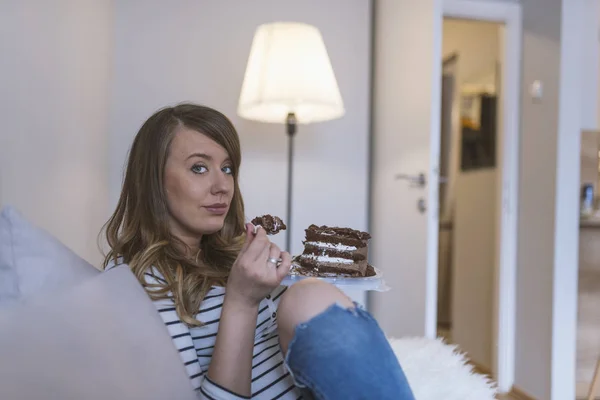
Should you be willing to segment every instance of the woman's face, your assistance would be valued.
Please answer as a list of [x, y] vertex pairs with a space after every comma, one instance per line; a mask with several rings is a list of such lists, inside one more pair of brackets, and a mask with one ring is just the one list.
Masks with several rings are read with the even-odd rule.
[[215, 233], [223, 227], [225, 218], [229, 210], [234, 191], [233, 167], [228, 154], [224, 148], [208, 137], [203, 134], [181, 126], [175, 133], [166, 162], [164, 174], [164, 182], [169, 213], [169, 224], [172, 233], [193, 249], [197, 248], [202, 235]]

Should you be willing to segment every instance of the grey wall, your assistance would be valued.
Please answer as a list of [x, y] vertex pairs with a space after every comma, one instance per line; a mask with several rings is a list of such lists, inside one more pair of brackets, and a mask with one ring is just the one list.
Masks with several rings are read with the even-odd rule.
[[[561, 399], [574, 397], [577, 270], [579, 166], [581, 117], [581, 92], [586, 89], [581, 79], [582, 40], [581, 21], [586, 1], [531, 0], [523, 3], [524, 30], [523, 45], [523, 81], [519, 200], [519, 223], [516, 346], [516, 384], [537, 398]], [[528, 94], [528, 87], [535, 79], [544, 83], [544, 96], [542, 101], [533, 101]]]
[[80, 255], [95, 264], [100, 261], [96, 240], [99, 231], [107, 215], [108, 191], [107, 138], [110, 65], [112, 54], [111, 42], [112, 2], [108, 0], [56, 0], [51, 2], [38, 0], [0, 0], [0, 118], [2, 125], [0, 136], [0, 205], [13, 204], [35, 223], [48, 230]]
[[[519, 199], [517, 265], [517, 302], [515, 376], [515, 383], [537, 398], [550, 399], [549, 384], [552, 357], [552, 297], [554, 254], [554, 219], [556, 180], [556, 166], [559, 100], [561, 0], [533, 0], [523, 3], [523, 81]], [[528, 85], [538, 79], [544, 82], [544, 102], [534, 104], [529, 97]]]

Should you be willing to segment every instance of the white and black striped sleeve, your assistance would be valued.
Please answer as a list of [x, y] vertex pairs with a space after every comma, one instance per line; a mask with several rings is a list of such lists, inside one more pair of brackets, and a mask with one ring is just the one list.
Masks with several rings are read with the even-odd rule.
[[[207, 376], [208, 366], [201, 367], [195, 346], [193, 342], [189, 327], [179, 319], [175, 309], [175, 305], [169, 292], [169, 299], [154, 300], [156, 308], [164, 322], [183, 363], [191, 382], [192, 386], [197, 393], [199, 399], [206, 400], [243, 400], [251, 398], [238, 395], [232, 392], [210, 380]], [[147, 272], [145, 278], [147, 283], [152, 284], [163, 283], [160, 274], [155, 271]]]
[[244, 400], [252, 398], [239, 395], [217, 384], [211, 380], [206, 376], [202, 383], [201, 387], [198, 392], [199, 399], [204, 400]]

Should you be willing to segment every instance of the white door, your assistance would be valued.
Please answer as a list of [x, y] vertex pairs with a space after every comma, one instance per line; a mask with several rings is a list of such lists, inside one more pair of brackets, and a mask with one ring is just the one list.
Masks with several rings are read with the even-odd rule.
[[438, 0], [383, 0], [375, 2], [375, 62], [374, 71], [373, 136], [371, 227], [372, 239], [370, 251], [373, 265], [383, 271], [386, 282], [392, 289], [388, 292], [372, 294], [369, 299], [370, 308], [386, 333], [391, 336], [426, 335], [431, 337], [435, 336], [437, 269], [438, 202], [437, 167], [439, 160], [439, 126], [441, 75], [441, 6]]

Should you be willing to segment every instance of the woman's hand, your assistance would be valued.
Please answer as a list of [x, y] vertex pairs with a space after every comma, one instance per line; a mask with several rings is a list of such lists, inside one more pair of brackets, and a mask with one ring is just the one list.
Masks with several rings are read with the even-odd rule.
[[[246, 224], [246, 240], [235, 263], [232, 267], [228, 281], [213, 354], [208, 371], [208, 375], [212, 381], [233, 392], [249, 398], [251, 393], [251, 382], [253, 351], [259, 304], [274, 288], [278, 286], [291, 267], [291, 256], [286, 252], [281, 252], [277, 246], [271, 243], [263, 229], [259, 229], [255, 236], [253, 224]], [[282, 261], [277, 267], [277, 261], [280, 257]]]
[[[271, 291], [277, 287], [290, 270], [291, 264], [291, 255], [287, 252], [282, 252], [275, 244], [271, 243], [264, 230], [260, 228], [254, 235], [254, 226], [246, 223], [246, 240], [231, 271], [227, 284], [227, 298], [254, 306], [259, 304]], [[282, 259], [278, 266], [273, 260]]]

